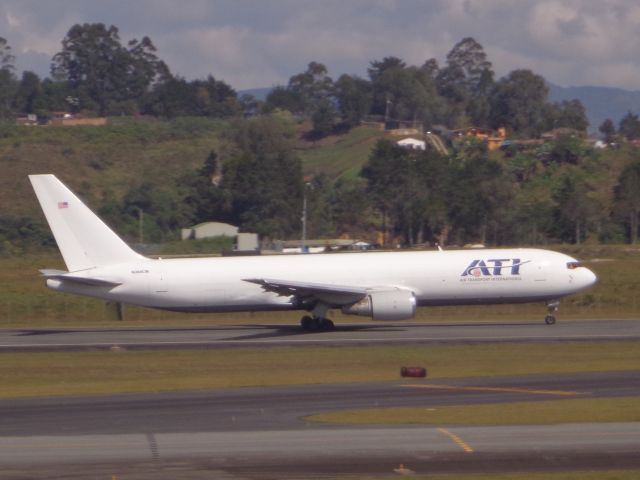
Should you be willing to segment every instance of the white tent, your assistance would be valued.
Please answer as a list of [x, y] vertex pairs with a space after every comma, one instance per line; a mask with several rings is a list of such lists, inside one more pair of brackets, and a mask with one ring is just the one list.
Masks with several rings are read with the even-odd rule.
[[426, 142], [424, 141], [412, 138], [406, 138], [399, 141], [396, 144], [402, 147], [419, 150], [426, 150]]

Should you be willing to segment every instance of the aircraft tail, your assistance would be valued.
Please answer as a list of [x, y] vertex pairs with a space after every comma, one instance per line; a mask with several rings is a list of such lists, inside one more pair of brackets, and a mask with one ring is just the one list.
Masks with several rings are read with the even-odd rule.
[[137, 260], [144, 258], [135, 252], [54, 175], [50, 174], [28, 176], [68, 269], [71, 272], [97, 267]]

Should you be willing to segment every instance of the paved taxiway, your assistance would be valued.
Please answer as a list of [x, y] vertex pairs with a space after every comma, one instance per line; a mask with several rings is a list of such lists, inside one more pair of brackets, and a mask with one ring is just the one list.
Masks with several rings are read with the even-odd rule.
[[640, 371], [498, 378], [481, 378], [433, 381], [427, 380], [335, 385], [319, 385], [240, 389], [205, 392], [0, 400], [0, 464], [11, 471], [38, 476], [38, 470], [65, 472], [85, 466], [105, 465], [109, 468], [169, 470], [178, 463], [191, 472], [212, 470], [247, 477], [273, 477], [307, 473], [391, 473], [393, 467], [402, 464], [420, 473], [444, 471], [570, 468], [640, 467], [640, 423], [489, 427], [356, 427], [309, 423], [304, 416], [325, 411], [355, 408], [420, 405], [428, 408], [449, 405], [573, 398], [640, 396]]
[[640, 320], [600, 320], [596, 321], [566, 321], [550, 326], [541, 322], [497, 323], [463, 323], [439, 324], [375, 323], [340, 325], [334, 331], [309, 333], [303, 331], [296, 325], [276, 325], [223, 326], [188, 328], [56, 329], [0, 330], [0, 351], [30, 351], [104, 349], [118, 346], [128, 348], [205, 348], [326, 345], [424, 344], [431, 343], [452, 343], [565, 341], [640, 340]]

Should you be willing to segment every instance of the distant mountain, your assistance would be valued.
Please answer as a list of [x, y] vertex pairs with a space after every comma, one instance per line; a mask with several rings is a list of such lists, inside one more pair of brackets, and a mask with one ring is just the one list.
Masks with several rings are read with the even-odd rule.
[[582, 102], [586, 109], [590, 124], [589, 129], [590, 132], [598, 132], [598, 129], [605, 119], [610, 118], [617, 127], [622, 117], [629, 111], [636, 113], [640, 113], [640, 91], [630, 91], [617, 88], [588, 86], [578, 87], [561, 87], [553, 84], [549, 84], [550, 93], [548, 98], [554, 102], [565, 100], [578, 99]]
[[271, 87], [269, 88], [259, 88], [240, 90], [237, 92], [239, 97], [243, 95], [251, 95], [257, 99], [257, 100], [264, 101], [269, 93], [274, 89]]

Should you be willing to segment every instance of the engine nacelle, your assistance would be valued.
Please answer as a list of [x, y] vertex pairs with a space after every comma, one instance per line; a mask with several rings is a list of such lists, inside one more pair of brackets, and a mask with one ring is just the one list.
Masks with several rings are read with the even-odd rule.
[[389, 321], [398, 320], [408, 320], [414, 318], [416, 311], [416, 300], [412, 291], [400, 289], [390, 290], [372, 291], [361, 300], [352, 305], [341, 308], [343, 313], [355, 315], [368, 316], [375, 320]]

